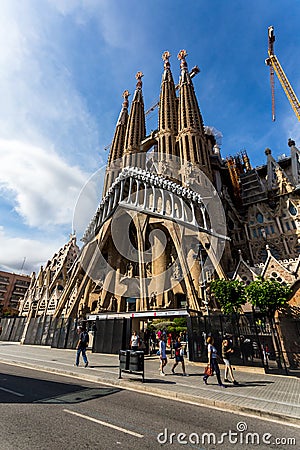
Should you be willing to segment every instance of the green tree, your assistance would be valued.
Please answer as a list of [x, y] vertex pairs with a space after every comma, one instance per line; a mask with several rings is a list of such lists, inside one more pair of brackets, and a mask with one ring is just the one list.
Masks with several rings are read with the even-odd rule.
[[246, 294], [249, 301], [252, 305], [259, 308], [261, 312], [267, 316], [268, 318], [273, 319], [277, 310], [279, 310], [285, 306], [291, 293], [291, 289], [288, 285], [282, 284], [274, 280], [264, 280], [261, 276], [259, 278], [249, 284], [246, 288]]
[[288, 285], [282, 284], [274, 280], [264, 280], [261, 276], [259, 278], [251, 282], [246, 288], [246, 294], [248, 299], [254, 306], [259, 308], [261, 313], [265, 314], [269, 321], [271, 329], [272, 337], [276, 354], [276, 360], [279, 369], [282, 369], [282, 361], [283, 361], [286, 373], [288, 373], [283, 356], [274, 318], [275, 312], [286, 306], [289, 296], [292, 292], [290, 287]]
[[245, 284], [237, 280], [220, 280], [213, 280], [211, 283], [210, 288], [220, 305], [222, 312], [229, 315], [233, 313], [236, 314], [241, 310], [241, 306], [246, 303]]

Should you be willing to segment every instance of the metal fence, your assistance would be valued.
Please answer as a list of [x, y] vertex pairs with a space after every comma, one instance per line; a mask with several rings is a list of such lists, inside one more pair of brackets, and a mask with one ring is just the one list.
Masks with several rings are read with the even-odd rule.
[[[191, 361], [207, 362], [207, 345], [206, 340], [209, 335], [214, 337], [214, 344], [218, 351], [219, 356], [222, 354], [221, 347], [222, 341], [226, 336], [231, 342], [234, 352], [231, 358], [233, 365], [257, 366], [264, 367], [266, 371], [278, 371], [287, 372], [287, 365], [290, 367], [299, 367], [300, 355], [299, 350], [295, 348], [293, 352], [287, 350], [289, 347], [288, 343], [283, 349], [282, 345], [283, 339], [281, 327], [260, 314], [252, 313], [246, 313], [244, 314], [227, 316], [223, 315], [205, 316], [191, 315], [188, 320], [189, 353]], [[300, 343], [299, 327], [294, 323], [294, 334], [298, 334], [298, 342]], [[292, 322], [285, 318], [285, 326], [287, 329], [287, 322], [291, 333]]]
[[26, 323], [27, 319], [26, 317], [5, 318], [1, 319], [2, 332], [1, 337], [1, 341], [8, 341], [17, 342], [24, 338], [24, 344], [39, 345], [49, 346], [57, 348], [67, 348], [74, 349], [78, 343], [77, 324], [76, 320], [70, 318], [66, 319], [58, 318], [54, 318], [51, 316], [40, 316], [35, 318], [31, 318], [28, 324]]
[[[257, 366], [264, 367], [266, 371], [278, 370], [287, 371], [286, 367], [293, 368], [300, 368], [300, 321], [287, 317], [281, 318], [278, 323], [271, 322], [262, 315], [255, 313], [228, 316], [222, 315], [201, 316], [193, 311], [187, 320], [188, 332], [189, 360], [193, 361], [207, 362], [207, 347], [206, 340], [208, 336], [213, 335], [218, 352], [221, 356], [221, 346], [223, 338], [227, 337], [231, 342], [234, 352], [231, 358], [233, 365]], [[51, 346], [50, 347], [75, 349], [78, 341], [77, 327], [78, 323], [76, 319], [68, 318], [54, 318], [50, 316], [40, 316], [35, 318], [31, 318], [27, 324], [27, 317], [1, 318], [2, 333], [0, 337], [1, 341], [11, 341], [18, 342], [22, 340], [25, 344]], [[132, 323], [131, 319], [125, 318], [117, 318], [106, 320], [97, 320], [93, 325], [93, 352], [118, 354], [120, 349], [125, 350], [129, 348]]]
[[93, 352], [106, 353], [118, 354], [120, 349], [125, 350], [129, 348], [129, 345], [131, 333], [131, 319], [124, 318], [116, 319], [100, 320], [96, 320], [95, 324], [96, 328], [94, 338], [93, 348]]

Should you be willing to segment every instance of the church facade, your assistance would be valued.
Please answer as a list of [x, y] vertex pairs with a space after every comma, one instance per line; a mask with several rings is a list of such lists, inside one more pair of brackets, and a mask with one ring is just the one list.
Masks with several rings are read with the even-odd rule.
[[[236, 278], [248, 283], [259, 275], [291, 284], [294, 292], [292, 303], [299, 308], [300, 246], [300, 153], [293, 139], [288, 142], [289, 155], [275, 160], [270, 149], [265, 150], [267, 164], [253, 168], [246, 150], [226, 158], [222, 157], [213, 130], [204, 124], [192, 80], [195, 70], [189, 71], [186, 59], [187, 53], [183, 49], [178, 56], [180, 63], [180, 77], [178, 85], [174, 81], [171, 69], [169, 51], [163, 54], [163, 70], [158, 109], [158, 128], [147, 136], [141, 71], [136, 74], [137, 81], [130, 108], [128, 91], [123, 92], [123, 102], [110, 149], [104, 183], [103, 197], [83, 237], [83, 246], [80, 252], [73, 239], [67, 244], [72, 256], [72, 261], [66, 257], [60, 273], [64, 282], [58, 290], [57, 279], [45, 274], [34, 279], [20, 310], [21, 315], [29, 315], [30, 302], [34, 301], [36, 314], [51, 314], [56, 317], [85, 317], [89, 315], [137, 313], [147, 311], [152, 318], [155, 311], [185, 311], [203, 314], [217, 309], [214, 299], [209, 297], [206, 289], [213, 278]], [[48, 273], [52, 266], [50, 261]]]

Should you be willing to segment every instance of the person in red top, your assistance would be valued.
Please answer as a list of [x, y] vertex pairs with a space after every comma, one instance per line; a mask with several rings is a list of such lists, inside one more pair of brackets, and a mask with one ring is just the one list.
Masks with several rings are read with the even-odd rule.
[[174, 364], [172, 368], [172, 373], [175, 374], [175, 369], [177, 366], [179, 362], [181, 362], [182, 368], [183, 376], [188, 376], [188, 373], [187, 375], [185, 370], [184, 355], [184, 350], [182, 346], [180, 337], [177, 337], [174, 347], [175, 351], [175, 360]]
[[167, 342], [167, 346], [170, 348], [171, 347], [172, 339], [172, 333], [169, 333], [168, 336]]

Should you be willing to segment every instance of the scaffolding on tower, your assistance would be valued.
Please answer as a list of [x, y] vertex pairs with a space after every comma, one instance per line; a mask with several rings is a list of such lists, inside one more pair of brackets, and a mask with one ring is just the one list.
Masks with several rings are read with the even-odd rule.
[[227, 157], [226, 160], [228, 170], [233, 188], [233, 191], [236, 198], [241, 199], [241, 192], [240, 175], [248, 172], [252, 170], [249, 158], [245, 149], [243, 149], [235, 155]]

